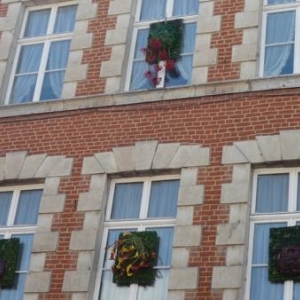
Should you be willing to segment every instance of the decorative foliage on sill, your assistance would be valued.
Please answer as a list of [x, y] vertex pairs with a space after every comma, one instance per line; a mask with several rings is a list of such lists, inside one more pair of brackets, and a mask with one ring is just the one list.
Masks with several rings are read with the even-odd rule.
[[16, 267], [19, 254], [20, 246], [20, 242], [18, 238], [12, 238], [10, 239], [4, 239], [0, 240], [0, 259], [5, 262], [5, 270], [4, 275], [0, 281], [0, 287], [2, 288], [6, 288], [10, 287], [14, 284], [15, 272]]
[[[180, 55], [182, 46], [183, 32], [183, 22], [180, 18], [176, 20], [166, 21], [151, 24], [148, 39], [148, 43], [147, 48], [142, 49], [143, 53], [144, 53], [146, 62], [150, 65], [153, 65], [151, 69], [150, 66], [148, 70], [144, 75], [155, 87], [162, 80], [158, 76], [158, 72], [164, 67], [166, 72], [169, 76], [174, 78], [179, 76], [179, 72], [176, 66], [176, 61], [180, 59]], [[161, 64], [163, 61], [164, 65]]]
[[269, 280], [274, 283], [283, 282], [289, 280], [300, 281], [300, 226], [291, 226], [293, 227], [270, 228], [269, 255]]
[[146, 286], [147, 285], [153, 285], [155, 278], [155, 269], [153, 268], [156, 264], [157, 259], [158, 239], [157, 233], [154, 231], [144, 231], [142, 232], [125, 232], [120, 234], [118, 239], [115, 243], [110, 258], [115, 260], [113, 267], [112, 265], [113, 277], [113, 282], [119, 285], [129, 285], [133, 283]]

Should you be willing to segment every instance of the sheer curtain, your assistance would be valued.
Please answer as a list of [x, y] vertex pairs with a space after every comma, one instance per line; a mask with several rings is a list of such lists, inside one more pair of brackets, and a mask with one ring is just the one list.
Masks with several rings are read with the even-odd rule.
[[148, 212], [148, 218], [157, 217], [176, 217], [177, 207], [177, 201], [179, 185], [179, 180], [171, 180], [169, 181], [161, 181], [153, 182], [151, 190], [149, 207]]
[[173, 16], [180, 16], [187, 15], [198, 14], [199, 0], [174, 0], [173, 12]]
[[135, 219], [139, 218], [143, 185], [143, 183], [139, 182], [137, 183], [122, 183], [116, 184], [115, 188], [113, 204], [111, 216], [111, 219]]
[[62, 90], [63, 80], [68, 59], [69, 54], [70, 40], [66, 40], [64, 41], [60, 41], [52, 42], [51, 45], [47, 63], [46, 72], [44, 78], [40, 99], [41, 100], [56, 99], [60, 98]]
[[43, 44], [36, 44], [32, 45], [24, 46], [21, 49], [13, 87], [10, 98], [12, 103], [17, 103], [32, 102], [36, 83], [38, 69], [39, 67], [43, 50]]
[[283, 212], [287, 211], [288, 195], [288, 190], [289, 174], [277, 174], [275, 175], [259, 175], [258, 179], [257, 188], [256, 211], [258, 213]]
[[75, 24], [75, 17], [77, 9], [77, 5], [72, 5], [74, 6], [69, 6], [59, 7], [54, 28], [54, 33], [56, 33], [73, 32]]
[[268, 14], [267, 18], [266, 41], [265, 57], [264, 74], [265, 76], [285, 74], [293, 73], [293, 53], [294, 45], [295, 23], [295, 11], [287, 11], [284, 12]]
[[21, 234], [19, 235], [14, 235], [11, 237], [19, 238], [21, 247], [18, 262], [16, 269], [17, 274], [15, 279], [15, 283], [13, 287], [8, 289], [1, 289], [0, 294], [0, 300], [22, 300], [24, 295], [24, 291], [25, 283], [26, 276], [29, 265], [31, 250], [32, 249], [33, 235], [31, 234]]
[[50, 14], [50, 9], [45, 9], [43, 10], [33, 11], [29, 12], [25, 30], [24, 35], [24, 37], [28, 38], [46, 35], [47, 31]]
[[296, 2], [296, 0], [268, 0], [268, 4], [271, 5], [276, 4], [280, 4], [289, 3]]
[[171, 86], [184, 85], [189, 84], [191, 79], [193, 60], [193, 54], [195, 45], [196, 27], [196, 23], [189, 23], [185, 24], [184, 23], [183, 43], [181, 57], [179, 61], [177, 61], [176, 66], [179, 72], [179, 76], [173, 77], [167, 74], [165, 86], [167, 87]]
[[0, 208], [1, 206], [0, 213], [0, 226], [4, 226], [7, 224], [7, 220], [10, 207], [11, 204], [12, 192], [1, 192], [0, 195]]
[[19, 201], [17, 210], [14, 224], [17, 225], [32, 224], [36, 224], [38, 215], [38, 212], [40, 201], [42, 194], [42, 190], [33, 190], [29, 191], [22, 191], [19, 198]]
[[256, 224], [254, 230], [253, 253], [252, 265], [251, 280], [250, 300], [263, 300], [267, 299], [278, 300], [283, 300], [284, 284], [279, 284], [271, 283], [268, 279], [268, 263], [269, 257], [268, 252], [269, 238], [269, 234], [270, 228], [283, 227], [287, 225], [284, 223], [273, 223], [269, 224]]
[[160, 20], [165, 18], [166, 2], [166, 0], [143, 0], [142, 3], [140, 16], [139, 20], [142, 21], [156, 20]]

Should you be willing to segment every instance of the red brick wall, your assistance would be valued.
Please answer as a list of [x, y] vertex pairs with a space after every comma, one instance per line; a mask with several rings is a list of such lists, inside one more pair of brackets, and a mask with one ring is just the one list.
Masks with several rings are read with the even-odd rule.
[[73, 173], [69, 178], [62, 179], [61, 192], [67, 195], [65, 211], [55, 215], [52, 231], [60, 231], [59, 251], [47, 255], [46, 270], [53, 270], [51, 292], [40, 296], [40, 300], [60, 299], [70, 300], [70, 295], [61, 292], [64, 271], [76, 268], [77, 253], [68, 250], [71, 231], [81, 229], [83, 222], [83, 214], [76, 212], [77, 199], [80, 193], [88, 190], [90, 177], [81, 175], [83, 157], [102, 151], [110, 151], [112, 147], [130, 145], [138, 141], [157, 140], [161, 143], [174, 142], [202, 145], [211, 149], [211, 159], [210, 166], [200, 168], [198, 181], [205, 186], [204, 204], [195, 208], [194, 223], [204, 226], [201, 248], [194, 247], [190, 259], [190, 265], [200, 267], [199, 290], [187, 293], [187, 300], [221, 300], [220, 291], [211, 291], [212, 268], [223, 264], [225, 260], [225, 249], [215, 245], [217, 224], [228, 223], [228, 206], [220, 203], [221, 183], [231, 182], [231, 167], [221, 165], [222, 147], [238, 140], [249, 140], [258, 135], [278, 134], [279, 130], [300, 128], [300, 98], [298, 88], [264, 93], [249, 93], [201, 98], [192, 100], [170, 101], [66, 112], [0, 119], [0, 156], [4, 156], [6, 152], [26, 150], [31, 154], [44, 153], [51, 155], [64, 155], [75, 158]]

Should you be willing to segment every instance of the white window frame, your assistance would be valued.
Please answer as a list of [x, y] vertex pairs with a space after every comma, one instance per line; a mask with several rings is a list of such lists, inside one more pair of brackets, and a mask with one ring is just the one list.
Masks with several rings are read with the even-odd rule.
[[[21, 191], [36, 190], [44, 190], [44, 184], [30, 184], [32, 185], [18, 186], [10, 186], [0, 187], [0, 192], [12, 192], [12, 198], [10, 208], [8, 213], [8, 217], [6, 225], [0, 225], [0, 236], [3, 236], [4, 239], [9, 239], [12, 235], [33, 234], [36, 232], [37, 224], [23, 225], [14, 225], [13, 223], [15, 219], [17, 211], [17, 207], [19, 202], [20, 196]], [[29, 270], [16, 270], [16, 274], [27, 274]], [[1, 288], [0, 290], [0, 298], [1, 296]]]
[[[39, 44], [43, 43], [44, 45], [43, 52], [41, 56], [41, 61], [39, 67], [33, 98], [31, 102], [38, 102], [41, 92], [44, 77], [46, 73], [46, 65], [49, 53], [51, 43], [57, 41], [71, 41], [73, 36], [74, 32], [61, 33], [57, 34], [52, 33], [55, 23], [55, 19], [57, 15], [57, 12], [60, 7], [77, 5], [78, 3], [74, 1], [73, 1], [48, 5], [44, 5], [38, 6], [28, 7], [25, 12], [20, 34], [17, 45], [15, 58], [13, 64], [8, 86], [8, 92], [5, 99], [5, 105], [10, 104], [10, 99], [15, 77], [17, 66], [19, 59], [22, 46], [28, 45]], [[23, 38], [26, 27], [27, 22], [29, 13], [33, 11], [38, 11], [45, 9], [51, 9], [49, 21], [46, 35], [30, 38]]]
[[[103, 271], [108, 268], [103, 268], [105, 256], [107, 252], [107, 241], [109, 230], [114, 229], [124, 229], [133, 228], [138, 230], [136, 231], [143, 231], [147, 228], [155, 227], [156, 228], [171, 227], [175, 228], [176, 220], [176, 216], [173, 218], [162, 218], [146, 219], [146, 214], [147, 212], [145, 208], [149, 202], [150, 188], [149, 182], [156, 181], [180, 180], [180, 175], [164, 175], [160, 176], [152, 176], [128, 178], [112, 179], [106, 209], [105, 220], [101, 244], [99, 261], [95, 287], [93, 299], [99, 299], [101, 293], [100, 289], [101, 285]], [[140, 214], [139, 219], [127, 220], [111, 220], [110, 217], [112, 211], [115, 186], [119, 183], [132, 183], [135, 182], [144, 182]], [[130, 299], [125, 300], [134, 300], [138, 289], [138, 284], [133, 284], [129, 287], [131, 288]], [[159, 269], [170, 269], [172, 266], [159, 266]]]
[[[300, 211], [296, 212], [297, 203], [298, 175], [300, 172], [300, 168], [289, 168], [263, 169], [255, 170], [253, 176], [253, 187], [251, 209], [250, 223], [249, 236], [249, 241], [248, 258], [246, 276], [246, 285], [245, 300], [250, 300], [251, 279], [251, 275], [254, 239], [254, 228], [256, 224], [271, 223], [275, 223], [282, 222], [287, 223], [287, 226], [292, 226], [296, 225], [296, 222], [300, 222]], [[257, 179], [259, 175], [263, 175], [282, 174], [286, 174], [286, 173], [290, 174], [289, 178], [288, 201], [288, 205], [287, 212], [263, 213], [255, 213], [256, 202], [257, 188]], [[286, 281], [284, 284], [284, 298], [281, 300], [293, 300], [293, 281]]]
[[[155, 20], [147, 21], [138, 21], [141, 13], [142, 4], [142, 0], [137, 0], [137, 7], [135, 15], [135, 20], [132, 39], [130, 48], [128, 64], [126, 75], [125, 84], [125, 91], [131, 91], [130, 88], [134, 58], [134, 54], [137, 40], [138, 31], [142, 29], [148, 29], [152, 23], [162, 22], [160, 21], [170, 20], [183, 19], [184, 24], [191, 23], [197, 23], [197, 19], [198, 15], [172, 16], [172, 12], [174, 3], [174, 0], [166, 0], [166, 5], [165, 18]], [[161, 65], [163, 67], [159, 74], [159, 75], [164, 76], [160, 83], [156, 85], [153, 89], [158, 88], [163, 88], [164, 83], [165, 79], [165, 68], [163, 64]], [[186, 53], [185, 55], [193, 54], [191, 53]]]
[[[292, 3], [278, 4], [268, 5], [266, 0], [264, 0], [262, 24], [262, 30], [261, 41], [260, 54], [259, 73], [260, 77], [265, 77], [264, 72], [265, 53], [266, 45], [267, 18], [268, 14], [273, 13], [277, 13], [289, 11], [295, 11], [295, 30], [294, 51], [294, 62], [293, 66], [294, 72], [289, 74], [283, 74], [278, 76], [287, 76], [295, 74], [300, 73], [300, 57], [299, 59], [300, 51], [300, 11], [300, 0]], [[278, 75], [270, 75], [266, 77], [273, 77]]]

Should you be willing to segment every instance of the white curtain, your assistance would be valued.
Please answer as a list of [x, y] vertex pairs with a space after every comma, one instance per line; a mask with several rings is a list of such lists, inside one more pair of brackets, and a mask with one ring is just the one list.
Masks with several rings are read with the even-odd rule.
[[279, 284], [271, 283], [268, 279], [268, 263], [269, 257], [268, 253], [269, 241], [269, 236], [270, 228], [284, 227], [287, 225], [284, 223], [273, 223], [269, 224], [257, 224], [255, 225], [253, 246], [253, 250], [251, 278], [250, 300], [264, 300], [268, 299], [277, 300], [283, 300], [283, 290], [284, 284]]
[[76, 4], [72, 6], [68, 6], [60, 7], [58, 11], [54, 28], [54, 33], [56, 33], [73, 32], [75, 24], [75, 19], [77, 8]]
[[60, 98], [63, 84], [63, 80], [68, 59], [69, 54], [70, 40], [66, 40], [64, 41], [52, 42], [51, 45], [47, 63], [46, 72], [44, 78], [40, 99], [41, 100], [56, 99]]
[[268, 4], [271, 5], [276, 4], [280, 4], [289, 3], [296, 2], [296, 0], [268, 0]]
[[137, 182], [139, 183], [122, 183], [116, 184], [114, 194], [113, 204], [111, 216], [111, 219], [135, 219], [139, 218], [139, 215], [142, 195], [143, 183]]
[[50, 9], [43, 9], [45, 10], [41, 10], [33, 11], [29, 12], [25, 30], [24, 35], [27, 38], [41, 36], [46, 35], [47, 31], [48, 23], [50, 15]]
[[283, 212], [287, 211], [288, 195], [288, 183], [289, 179], [288, 174], [275, 174], [271, 175], [259, 175], [258, 179], [257, 188], [256, 211], [258, 213]]
[[[36, 45], [23, 46], [21, 49], [13, 87], [10, 98], [12, 103], [18, 103], [31, 102], [33, 98], [36, 82], [37, 76], [37, 72], [40, 64], [43, 48], [43, 44], [34, 44]], [[27, 73], [34, 73], [30, 75]]]
[[141, 21], [160, 20], [164, 18], [165, 18], [166, 2], [166, 0], [143, 0], [142, 3], [140, 16], [139, 20]]
[[151, 188], [150, 200], [148, 214], [148, 218], [157, 217], [176, 217], [177, 207], [177, 201], [179, 185], [179, 180], [171, 180], [169, 181], [161, 181], [153, 182]]
[[178, 16], [191, 15], [198, 14], [199, 0], [174, 0], [173, 12], [173, 16]]
[[1, 192], [0, 195], [0, 208], [1, 206], [0, 213], [0, 225], [4, 226], [7, 224], [7, 220], [10, 207], [11, 204], [12, 192]]
[[33, 234], [18, 234], [11, 237], [19, 238], [21, 247], [18, 261], [16, 270], [16, 274], [15, 283], [13, 287], [8, 289], [1, 289], [0, 296], [0, 300], [23, 300], [24, 294], [25, 281], [30, 259], [31, 252], [33, 239]]
[[295, 23], [295, 11], [287, 11], [284, 12], [268, 14], [267, 18], [266, 41], [264, 73], [265, 76], [285, 74], [293, 73], [293, 53], [294, 45]]
[[14, 224], [16, 225], [35, 224], [36, 224], [38, 215], [38, 212], [40, 201], [42, 194], [42, 190], [31, 190], [27, 191], [22, 191], [20, 195]]

